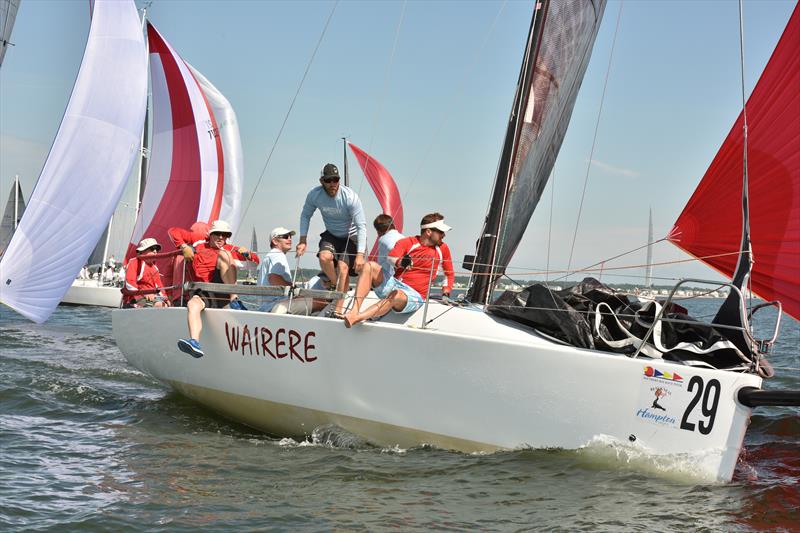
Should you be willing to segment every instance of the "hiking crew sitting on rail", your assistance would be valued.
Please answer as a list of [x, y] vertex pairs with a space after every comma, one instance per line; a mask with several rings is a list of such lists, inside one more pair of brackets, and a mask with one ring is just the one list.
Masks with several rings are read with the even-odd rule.
[[[326, 230], [320, 235], [318, 258], [321, 269], [330, 280], [337, 280], [335, 287], [336, 291], [345, 292], [349, 289], [349, 271], [359, 274], [365, 262], [366, 240], [366, 221], [361, 201], [353, 189], [339, 184], [339, 170], [334, 164], [326, 164], [322, 169], [319, 186], [314, 188], [308, 193], [301, 213], [299, 242], [296, 248], [296, 256], [300, 257], [305, 253], [307, 245], [307, 235], [311, 218], [318, 208], [321, 213]], [[337, 300], [335, 308], [335, 313], [341, 313], [344, 304], [344, 300]]]
[[[270, 235], [271, 249], [258, 269], [258, 285], [266, 286], [292, 287], [293, 279], [286, 254], [292, 247], [292, 238], [296, 232], [283, 227], [278, 227], [273, 229]], [[281, 314], [291, 313], [308, 315], [323, 308], [327, 303], [323, 301], [316, 301], [311, 298], [294, 298], [290, 300], [282, 296], [264, 296], [259, 311], [270, 312]]]
[[[442, 288], [443, 295], [449, 296], [454, 282], [454, 273], [450, 249], [443, 241], [446, 232], [453, 228], [445, 224], [443, 214], [431, 213], [422, 218], [419, 235], [400, 239], [388, 254], [388, 259], [396, 264], [394, 276], [386, 277], [380, 265], [375, 262], [369, 262], [363, 268], [358, 280], [353, 307], [344, 317], [345, 326], [349, 327], [368, 319], [385, 315], [390, 311], [401, 313], [411, 313], [420, 308], [427, 297], [430, 284], [437, 274], [440, 266], [444, 269], [445, 279]], [[381, 299], [361, 313], [360, 308], [371, 287]]]
[[386, 279], [394, 274], [394, 262], [389, 260], [388, 255], [398, 241], [404, 237], [395, 227], [393, 218], [389, 215], [384, 213], [377, 216], [373, 221], [373, 225], [378, 235], [378, 243], [376, 260], [382, 267], [384, 278]]
[[160, 272], [153, 257], [162, 248], [154, 238], [144, 238], [136, 248], [136, 256], [130, 259], [127, 266], [125, 278], [125, 284], [122, 290], [123, 296], [123, 307], [128, 308], [151, 307], [167, 307], [169, 303], [166, 292], [162, 291], [144, 294], [131, 294], [131, 292], [164, 288]]
[[[237, 277], [236, 259], [259, 262], [257, 255], [251, 255], [248, 249], [227, 244], [227, 239], [231, 237], [232, 232], [229, 224], [221, 219], [212, 222], [206, 241], [198, 242], [200, 234], [186, 229], [174, 227], [169, 229], [168, 234], [177, 247], [181, 249], [185, 261], [190, 263], [189, 273], [192, 280], [197, 282], [235, 284]], [[204, 355], [199, 343], [202, 326], [200, 314], [206, 307], [221, 308], [228, 306], [232, 309], [246, 310], [234, 293], [229, 295], [201, 290], [194, 290], [187, 304], [187, 319], [190, 339], [178, 339], [178, 346], [180, 350], [195, 357], [200, 357]]]

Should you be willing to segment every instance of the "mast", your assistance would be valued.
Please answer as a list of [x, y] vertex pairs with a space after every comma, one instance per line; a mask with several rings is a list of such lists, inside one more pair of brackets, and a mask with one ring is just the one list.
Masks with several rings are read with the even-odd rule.
[[645, 288], [649, 290], [652, 286], [652, 257], [653, 233], [653, 228], [652, 207], [649, 208], [649, 223], [647, 247], [646, 269], [645, 282]]
[[521, 125], [530, 95], [529, 87], [535, 64], [535, 59], [550, 0], [543, 0], [535, 9], [530, 28], [514, 100], [508, 123], [504, 145], [499, 163], [489, 208], [473, 260], [471, 285], [466, 298], [473, 303], [489, 303], [491, 288], [499, 275], [496, 271], [495, 260], [506, 199], [512, 183], [512, 163], [519, 144]]
[[349, 187], [349, 173], [348, 168], [347, 149], [347, 145], [346, 136], [341, 137], [343, 144], [343, 153], [344, 185]]
[[[140, 146], [140, 164], [137, 170], [136, 190], [134, 216], [134, 223], [138, 215], [141, 205], [142, 199], [146, 182], [147, 166], [149, 154], [148, 139], [148, 135], [150, 115], [150, 109], [148, 104], [145, 111], [145, 117]], [[146, 28], [146, 13], [147, 9], [152, 2], [148, 2], [142, 10], [141, 24], [143, 36]], [[149, 41], [145, 37], [145, 53], [149, 57]]]

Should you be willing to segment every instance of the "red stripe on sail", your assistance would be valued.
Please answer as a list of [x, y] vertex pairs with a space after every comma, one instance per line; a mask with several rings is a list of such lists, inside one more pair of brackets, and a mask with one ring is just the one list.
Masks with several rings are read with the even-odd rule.
[[224, 155], [218, 125], [215, 116], [205, 93], [192, 72], [188, 65], [184, 62], [202, 97], [210, 118], [211, 124], [211, 128], [208, 132], [214, 139], [216, 148], [218, 169], [217, 182], [214, 199], [208, 221], [209, 222], [219, 219], [224, 193]]
[[[395, 226], [399, 232], [403, 232], [403, 208], [400, 193], [392, 176], [383, 165], [361, 149], [352, 143], [348, 143], [370, 185], [376, 196], [383, 212], [392, 216]], [[377, 240], [370, 253], [370, 259], [374, 260], [377, 255]]]
[[[143, 237], [153, 237], [162, 243], [168, 243], [167, 229], [174, 226], [188, 227], [196, 221], [201, 192], [201, 169], [199, 149], [194, 115], [188, 90], [178, 64], [179, 58], [173, 55], [165, 41], [154, 27], [148, 23], [148, 37], [151, 54], [158, 54], [162, 64], [170, 99], [170, 106], [172, 117], [172, 159], [169, 181], [155, 214]], [[158, 150], [158, 146], [153, 146], [152, 151]]]
[[[800, 4], [795, 9], [779, 42], [747, 103], [750, 230], [753, 253], [752, 286], [756, 294], [765, 299], [781, 301], [785, 312], [800, 320], [800, 195], [800, 74]], [[670, 232], [668, 240], [730, 278], [735, 270], [741, 237], [742, 221], [741, 205], [743, 154], [743, 118], [741, 113], [700, 183]], [[707, 257], [719, 254], [731, 254], [721, 257]]]

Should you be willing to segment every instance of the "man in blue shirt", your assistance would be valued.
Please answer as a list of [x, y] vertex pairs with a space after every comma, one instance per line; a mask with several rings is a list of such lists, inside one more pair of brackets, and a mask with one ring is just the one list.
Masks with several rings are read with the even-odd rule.
[[[320, 186], [314, 188], [308, 193], [301, 213], [299, 242], [296, 248], [297, 257], [303, 256], [307, 247], [307, 235], [311, 219], [315, 211], [319, 209], [326, 229], [320, 236], [318, 257], [321, 270], [332, 280], [336, 280], [335, 290], [346, 293], [349, 288], [349, 274], [352, 269], [357, 275], [365, 263], [366, 239], [366, 220], [361, 202], [356, 193], [349, 187], [341, 185], [338, 168], [333, 164], [328, 163], [323, 167], [320, 179]], [[345, 300], [337, 300], [335, 308], [335, 314], [341, 314]]]

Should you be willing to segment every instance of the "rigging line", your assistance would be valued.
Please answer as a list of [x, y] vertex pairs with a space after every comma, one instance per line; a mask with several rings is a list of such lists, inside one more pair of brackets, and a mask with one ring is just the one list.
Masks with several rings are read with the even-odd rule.
[[321, 45], [339, 1], [340, 0], [336, 0], [329, 14], [317, 43], [307, 65], [303, 75], [284, 118], [274, 142], [272, 146], [255, 187], [241, 216], [242, 221], [245, 218], [267, 169], [286, 124], [312, 65], [315, 57]]
[[595, 150], [599, 128], [607, 86], [609, 78], [619, 29], [624, 2], [623, 0], [620, 5], [607, 68], [602, 94], [594, 131], [593, 140], [591, 148], [580, 202], [567, 267], [569, 271], [572, 262], [577, 235], [587, 188], [590, 171], [593, 160], [593, 155]]
[[[367, 146], [367, 158], [364, 166], [368, 169], [372, 158], [372, 145], [374, 141], [379, 116], [380, 116], [388, 89], [391, 69], [393, 64], [405, 12], [407, 2], [404, 0], [401, 10], [389, 59], [384, 77], [384, 84], [378, 99], [373, 120], [371, 137]], [[362, 174], [357, 193], [359, 201], [365, 179], [365, 174], [362, 168]], [[348, 232], [348, 245], [351, 236]], [[365, 248], [365, 257], [369, 252]], [[354, 222], [351, 216], [351, 227]], [[395, 214], [390, 214], [393, 220]], [[347, 146], [345, 146], [345, 157], [346, 155]]]
[[460, 98], [467, 80], [471, 75], [477, 65], [477, 61], [481, 53], [486, 46], [502, 13], [503, 12], [508, 0], [504, 0], [499, 9], [495, 17], [486, 33], [480, 46], [475, 52], [470, 63], [456, 87], [457, 87], [450, 99], [450, 106], [443, 115], [441, 120], [431, 139], [421, 160], [406, 189], [401, 194], [401, 203], [411, 189], [426, 163], [430, 155], [433, 146], [447, 122], [452, 114], [457, 102]]

